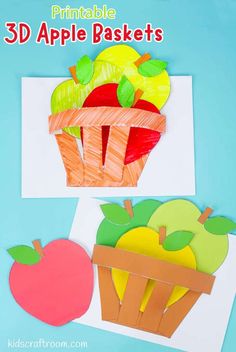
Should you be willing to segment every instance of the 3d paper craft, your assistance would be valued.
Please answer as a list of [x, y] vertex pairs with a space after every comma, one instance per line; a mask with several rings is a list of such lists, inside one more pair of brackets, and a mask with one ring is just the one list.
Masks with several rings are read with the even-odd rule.
[[160, 139], [161, 135], [165, 130], [166, 120], [159, 110], [165, 104], [170, 92], [170, 83], [168, 75], [165, 69], [167, 65], [164, 61], [151, 59], [149, 54], [140, 55], [131, 47], [124, 45], [118, 45], [106, 49], [98, 55], [94, 63], [85, 55], [70, 70], [73, 80], [64, 82], [57, 87], [53, 93], [51, 101], [52, 114], [49, 118], [49, 132], [55, 135], [67, 175], [67, 186], [80, 187], [135, 187], [151, 151]]
[[[134, 224], [133, 228], [124, 228], [133, 220], [129, 205], [126, 219], [121, 209], [116, 211], [116, 218], [113, 211], [114, 204], [101, 205], [105, 218], [99, 228], [93, 254], [93, 263], [98, 264], [98, 273], [102, 315], [102, 319], [108, 321], [146, 331], [170, 338], [202, 294], [211, 294], [215, 278], [212, 274], [221, 266], [225, 259], [228, 249], [228, 232], [236, 229], [236, 223], [223, 217], [209, 217], [213, 211], [208, 207], [202, 214], [194, 204], [188, 201], [179, 199], [156, 205], [145, 227]], [[112, 229], [122, 226], [122, 231], [115, 231], [113, 238]]]
[[17, 246], [10, 249], [8, 251], [15, 261], [11, 269], [9, 277], [10, 288], [13, 296], [18, 304], [27, 312], [38, 319], [48, 324], [55, 326], [63, 325], [74, 319], [83, 316], [88, 309], [92, 298], [94, 280], [92, 264], [90, 258], [82, 247], [73, 241], [62, 239], [51, 241], [51, 243], [42, 248], [39, 240], [33, 241], [34, 249], [29, 246]]

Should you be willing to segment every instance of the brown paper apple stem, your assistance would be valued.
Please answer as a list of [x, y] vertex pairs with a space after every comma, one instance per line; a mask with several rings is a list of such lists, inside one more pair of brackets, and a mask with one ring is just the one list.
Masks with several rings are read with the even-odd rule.
[[69, 67], [69, 70], [73, 79], [76, 84], [80, 83], [79, 82], [79, 81], [76, 75], [76, 66], [73, 66]]
[[134, 98], [133, 105], [131, 106], [134, 106], [139, 100], [142, 96], [144, 92], [140, 89], [137, 89], [135, 93]]
[[143, 55], [133, 63], [137, 66], [135, 67], [138, 67], [143, 63], [147, 61], [151, 58], [151, 55], [148, 53], [146, 53]]
[[213, 209], [209, 207], [208, 206], [200, 216], [198, 219], [198, 223], [199, 222], [202, 224], [204, 224], [210, 215], [212, 214], [213, 210]]
[[42, 248], [40, 240], [35, 240], [31, 243], [33, 243], [34, 248], [38, 253], [40, 256], [41, 257], [45, 256], [44, 255], [43, 250], [43, 246]]
[[134, 216], [133, 210], [132, 201], [128, 199], [127, 198], [124, 202], [124, 206], [131, 218]]
[[166, 237], [166, 228], [165, 226], [161, 226], [159, 229], [159, 244], [163, 244], [164, 241]]

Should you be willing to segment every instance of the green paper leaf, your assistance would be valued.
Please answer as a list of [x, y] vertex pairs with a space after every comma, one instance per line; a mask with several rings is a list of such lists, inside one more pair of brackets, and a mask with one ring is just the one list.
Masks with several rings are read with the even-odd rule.
[[151, 59], [143, 63], [138, 67], [138, 71], [142, 76], [147, 77], [153, 77], [158, 75], [163, 71], [165, 70], [167, 66], [167, 62], [155, 59]]
[[121, 206], [117, 204], [105, 204], [100, 206], [104, 215], [106, 219], [113, 223], [118, 224], [125, 224], [129, 223], [131, 219], [127, 211]]
[[85, 85], [89, 83], [93, 76], [94, 70], [94, 66], [92, 60], [86, 55], [85, 55], [79, 59], [76, 65], [76, 75], [79, 81], [79, 83]]
[[135, 91], [133, 86], [126, 76], [122, 76], [121, 80], [118, 86], [117, 93], [117, 97], [119, 102], [122, 107], [126, 107], [128, 108], [132, 106], [134, 101]]
[[205, 229], [209, 232], [216, 235], [225, 235], [236, 229], [236, 223], [229, 219], [225, 217], [217, 216], [219, 217], [214, 217], [207, 219], [205, 223], [204, 224]]
[[40, 260], [40, 256], [38, 252], [29, 246], [24, 245], [21, 245], [13, 247], [9, 249], [8, 248], [8, 252], [15, 261], [22, 264], [31, 265], [38, 263]]
[[163, 248], [166, 250], [171, 251], [175, 251], [183, 249], [186, 246], [190, 243], [194, 236], [194, 235], [192, 232], [188, 231], [175, 231], [166, 237], [163, 243]]
[[72, 136], [77, 138], [80, 139], [81, 137], [80, 127], [76, 126], [71, 126], [73, 127], [67, 127], [63, 128], [63, 131], [67, 133]]

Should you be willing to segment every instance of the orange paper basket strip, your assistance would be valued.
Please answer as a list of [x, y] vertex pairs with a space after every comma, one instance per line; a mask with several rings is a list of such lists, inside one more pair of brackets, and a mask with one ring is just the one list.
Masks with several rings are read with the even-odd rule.
[[138, 127], [150, 129], [161, 132], [165, 132], [166, 122], [165, 116], [156, 113], [134, 108], [104, 107], [91, 107], [87, 108], [75, 109], [65, 111], [60, 113], [49, 116], [49, 132], [52, 133], [59, 130], [63, 129], [64, 127], [77, 126], [87, 127], [92, 126], [103, 126], [107, 125], [112, 126], [119, 126]]
[[81, 158], [79, 150], [76, 141], [76, 139], [68, 134], [63, 132], [64, 133], [55, 135], [57, 142], [59, 148], [61, 153], [65, 169], [66, 169], [67, 177], [67, 184], [71, 186], [77, 186], [83, 183], [83, 161]]
[[148, 158], [149, 154], [147, 154], [139, 159], [127, 165], [125, 165], [124, 170], [123, 180], [124, 184], [129, 184], [133, 186], [136, 186], [139, 178], [143, 170]]
[[84, 173], [84, 180], [86, 184], [96, 183], [102, 180], [102, 131], [101, 127], [83, 127], [83, 146], [84, 166], [85, 164]]
[[107, 149], [104, 169], [104, 173], [107, 178], [117, 182], [121, 181], [123, 177], [124, 163], [125, 154], [129, 135], [130, 127], [120, 127], [112, 126], [110, 129]]
[[[76, 126], [81, 126], [84, 130], [84, 141], [83, 145], [84, 151], [84, 160], [81, 158], [75, 137], [69, 135], [64, 133], [56, 135], [57, 142], [60, 150], [67, 175], [67, 185], [72, 186], [113, 187], [135, 187], [142, 172], [148, 157], [147, 155], [132, 163], [124, 165], [125, 156], [129, 134], [130, 127], [139, 127], [153, 129], [164, 133], [166, 121], [165, 116], [155, 113], [133, 108], [94, 107], [92, 108], [85, 108], [68, 110], [58, 114], [49, 116], [49, 128], [51, 133], [61, 130], [65, 127]], [[105, 125], [111, 125], [104, 167], [102, 167], [102, 150], [101, 127]]]

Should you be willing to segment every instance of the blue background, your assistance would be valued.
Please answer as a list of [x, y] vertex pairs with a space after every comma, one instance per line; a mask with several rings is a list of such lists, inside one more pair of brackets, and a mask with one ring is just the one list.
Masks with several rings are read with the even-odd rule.
[[[36, 45], [34, 41], [39, 24], [43, 19], [53, 26], [69, 25], [70, 21], [51, 21], [50, 16], [50, 5], [57, 3], [63, 6], [68, 4], [75, 7], [94, 5], [93, 1], [78, 1], [14, 0], [2, 2], [0, 6], [1, 20], [1, 31], [0, 35], [1, 49], [1, 78], [2, 82], [0, 112], [1, 125], [0, 172], [1, 197], [0, 204], [0, 351], [7, 351], [7, 340], [21, 338], [26, 340], [41, 338], [47, 339], [88, 340], [88, 351], [140, 351], [144, 352], [161, 351], [171, 351], [172, 349], [136, 340], [123, 336], [71, 323], [64, 327], [54, 328], [40, 322], [23, 311], [14, 301], [9, 291], [8, 276], [12, 261], [6, 252], [7, 248], [19, 244], [29, 244], [35, 238], [41, 238], [44, 245], [55, 238], [68, 236], [77, 203], [77, 199], [21, 199], [20, 191], [21, 179], [21, 76], [67, 76], [67, 67], [73, 64], [84, 53], [93, 57], [103, 48], [110, 45], [104, 42], [98, 46], [92, 46], [90, 40], [82, 44], [70, 44], [65, 48]], [[219, 213], [224, 214], [236, 219], [235, 157], [236, 147], [235, 129], [236, 59], [235, 41], [236, 33], [236, 0], [201, 0], [195, 1], [183, 0], [107, 1], [95, 1], [99, 5], [105, 4], [117, 8], [117, 20], [103, 22], [114, 27], [126, 22], [132, 27], [144, 27], [146, 22], [151, 22], [154, 27], [164, 27], [165, 37], [163, 43], [134, 43], [133, 46], [143, 52], [147, 51], [169, 61], [169, 71], [171, 75], [193, 74], [194, 90], [194, 107], [196, 178], [197, 194], [192, 199], [200, 206], [210, 205]], [[4, 28], [4, 21], [25, 21], [32, 25], [33, 36], [30, 42], [23, 46], [16, 45], [10, 46], [5, 44], [2, 39], [6, 32]], [[223, 351], [235, 351], [236, 339], [235, 331], [236, 319], [236, 308], [232, 312], [230, 322], [225, 340]], [[90, 28], [91, 21], [79, 21], [82, 27]]]

